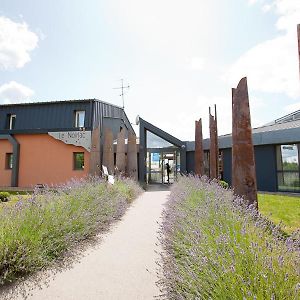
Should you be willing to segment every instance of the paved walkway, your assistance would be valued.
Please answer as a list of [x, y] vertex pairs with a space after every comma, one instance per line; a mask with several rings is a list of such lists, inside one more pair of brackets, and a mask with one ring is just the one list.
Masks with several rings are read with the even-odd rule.
[[154, 252], [158, 250], [157, 241], [157, 236], [158, 224], [164, 204], [169, 194], [169, 191], [149, 191], [144, 193], [138, 198], [127, 212], [121, 221], [115, 225], [109, 233], [105, 234], [103, 239], [96, 248], [87, 251], [86, 255], [71, 269], [62, 272], [55, 275], [48, 287], [45, 287], [41, 290], [33, 290], [32, 295], [27, 299], [36, 300], [48, 300], [61, 299], [65, 300], [112, 299], [116, 300], [121, 299], [128, 299], [132, 300], [137, 299], [152, 299], [159, 294], [159, 290], [156, 286], [157, 277], [156, 275], [158, 255]]

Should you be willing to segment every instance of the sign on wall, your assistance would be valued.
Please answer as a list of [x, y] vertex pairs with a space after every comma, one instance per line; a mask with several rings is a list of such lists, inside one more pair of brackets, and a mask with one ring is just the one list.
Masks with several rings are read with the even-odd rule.
[[87, 151], [91, 152], [91, 131], [66, 131], [62, 132], [48, 132], [48, 134], [54, 138], [63, 142], [66, 144], [70, 144], [72, 145], [84, 147]]

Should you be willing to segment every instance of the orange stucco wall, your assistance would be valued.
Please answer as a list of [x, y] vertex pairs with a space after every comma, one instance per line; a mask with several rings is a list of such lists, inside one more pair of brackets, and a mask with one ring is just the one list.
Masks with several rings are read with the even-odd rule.
[[0, 186], [10, 186], [11, 184], [11, 177], [12, 171], [6, 169], [6, 153], [12, 153], [13, 151], [12, 146], [8, 140], [0, 140]]
[[[19, 180], [18, 187], [32, 187], [38, 184], [42, 184], [55, 185], [64, 183], [72, 178], [80, 178], [85, 176], [89, 173], [90, 153], [84, 149], [85, 148], [66, 144], [53, 138], [47, 134], [28, 134], [24, 135], [16, 135], [14, 136], [20, 145], [19, 176]], [[73, 152], [84, 152], [84, 164], [85, 162], [84, 170], [73, 170]], [[1, 149], [1, 157], [3, 156]]]

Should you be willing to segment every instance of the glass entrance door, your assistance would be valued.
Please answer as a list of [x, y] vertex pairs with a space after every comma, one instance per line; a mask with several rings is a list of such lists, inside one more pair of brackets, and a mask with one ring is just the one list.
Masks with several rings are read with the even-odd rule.
[[170, 183], [174, 183], [175, 176], [176, 170], [176, 157], [175, 152], [171, 153], [163, 153], [162, 168], [163, 166], [163, 183], [166, 184]]
[[180, 162], [180, 156], [177, 149], [148, 149], [147, 154], [146, 168], [147, 170], [147, 183], [153, 184], [154, 183], [166, 184], [170, 183], [174, 183], [177, 177], [177, 173], [180, 172], [180, 166], [178, 163], [178, 158]]

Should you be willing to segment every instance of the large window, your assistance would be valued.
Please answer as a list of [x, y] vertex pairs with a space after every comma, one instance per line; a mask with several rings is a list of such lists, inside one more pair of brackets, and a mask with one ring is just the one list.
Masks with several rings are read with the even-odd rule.
[[75, 111], [75, 127], [86, 127], [84, 126], [85, 120], [85, 111]]
[[6, 153], [6, 159], [5, 168], [8, 169], [12, 169], [13, 167], [13, 154], [11, 153]]
[[299, 145], [295, 144], [291, 144], [287, 145], [278, 145], [276, 150], [277, 152], [277, 167], [278, 189], [280, 191], [285, 191], [300, 192], [299, 159]]
[[82, 152], [74, 152], [73, 154], [74, 170], [84, 170], [84, 153]]

